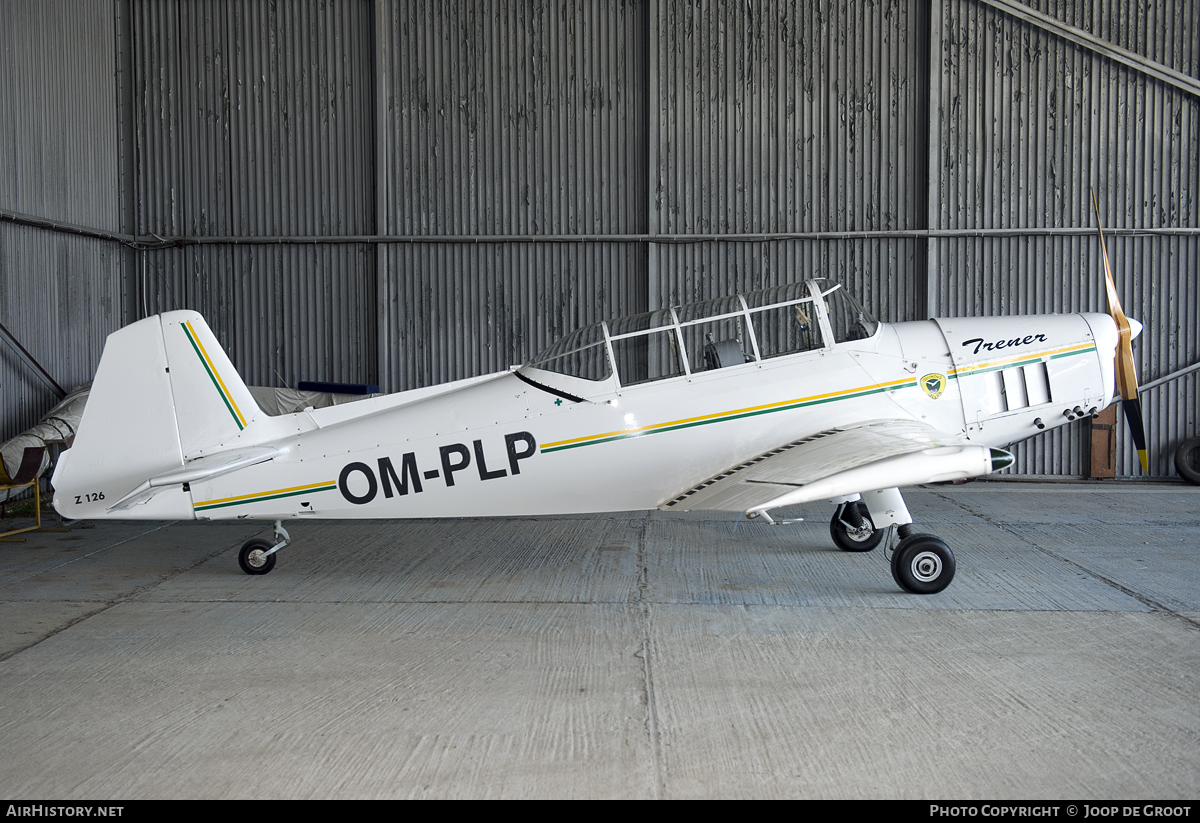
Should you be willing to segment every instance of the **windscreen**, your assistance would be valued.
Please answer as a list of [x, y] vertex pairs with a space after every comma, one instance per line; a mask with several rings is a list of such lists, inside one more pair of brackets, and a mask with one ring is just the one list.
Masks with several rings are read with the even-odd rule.
[[835, 342], [839, 343], [865, 339], [872, 337], [879, 326], [878, 322], [864, 309], [838, 284], [829, 284], [826, 280], [817, 281], [823, 293]]
[[609, 376], [610, 370], [602, 324], [594, 324], [580, 329], [557, 341], [540, 353], [528, 363], [530, 367], [578, 378], [595, 381], [603, 380]]

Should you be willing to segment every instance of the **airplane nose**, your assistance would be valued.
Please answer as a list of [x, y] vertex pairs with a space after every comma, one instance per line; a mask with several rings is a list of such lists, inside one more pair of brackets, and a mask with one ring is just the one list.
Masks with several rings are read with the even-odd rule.
[[1131, 340], [1137, 338], [1143, 330], [1143, 324], [1131, 317], [1127, 317], [1130, 326], [1131, 334]]

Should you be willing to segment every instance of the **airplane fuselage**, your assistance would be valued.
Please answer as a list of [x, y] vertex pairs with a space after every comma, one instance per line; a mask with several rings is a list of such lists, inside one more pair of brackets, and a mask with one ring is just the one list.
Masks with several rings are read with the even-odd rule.
[[1105, 408], [1112, 400], [1115, 329], [1108, 315], [1079, 314], [978, 319], [960, 318], [880, 325], [870, 338], [631, 385], [543, 374], [526, 366], [519, 377], [509, 372], [278, 417], [261, 416], [235, 434], [184, 452], [182, 462], [255, 447], [275, 448], [272, 459], [163, 490], [116, 512], [111, 505], [133, 489], [127, 479], [113, 486], [101, 473], [67, 459], [55, 478], [55, 507], [66, 516], [159, 519], [409, 518], [548, 514], [637, 510], [665, 506], [676, 493], [783, 443], [848, 424], [881, 419], [910, 420], [982, 445], [1000, 447], [1064, 423], [1071, 409]]

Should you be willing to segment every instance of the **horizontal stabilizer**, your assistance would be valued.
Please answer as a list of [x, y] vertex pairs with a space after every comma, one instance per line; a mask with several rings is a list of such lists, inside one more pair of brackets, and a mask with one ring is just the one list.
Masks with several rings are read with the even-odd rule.
[[268, 461], [283, 453], [281, 448], [265, 446], [247, 448], [208, 456], [187, 462], [184, 466], [145, 481], [128, 494], [108, 508], [108, 511], [122, 511], [149, 500], [156, 494], [168, 487], [212, 479], [243, 468]]

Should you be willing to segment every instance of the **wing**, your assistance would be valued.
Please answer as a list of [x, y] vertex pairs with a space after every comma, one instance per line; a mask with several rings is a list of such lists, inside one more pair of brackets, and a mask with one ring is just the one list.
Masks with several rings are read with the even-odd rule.
[[962, 433], [946, 433], [916, 422], [905, 420], [878, 420], [822, 431], [782, 445], [728, 469], [663, 501], [658, 508], [671, 511], [712, 510], [738, 511], [759, 510], [880, 489], [983, 475], [1008, 465], [1012, 458], [1006, 451], [971, 444]]

